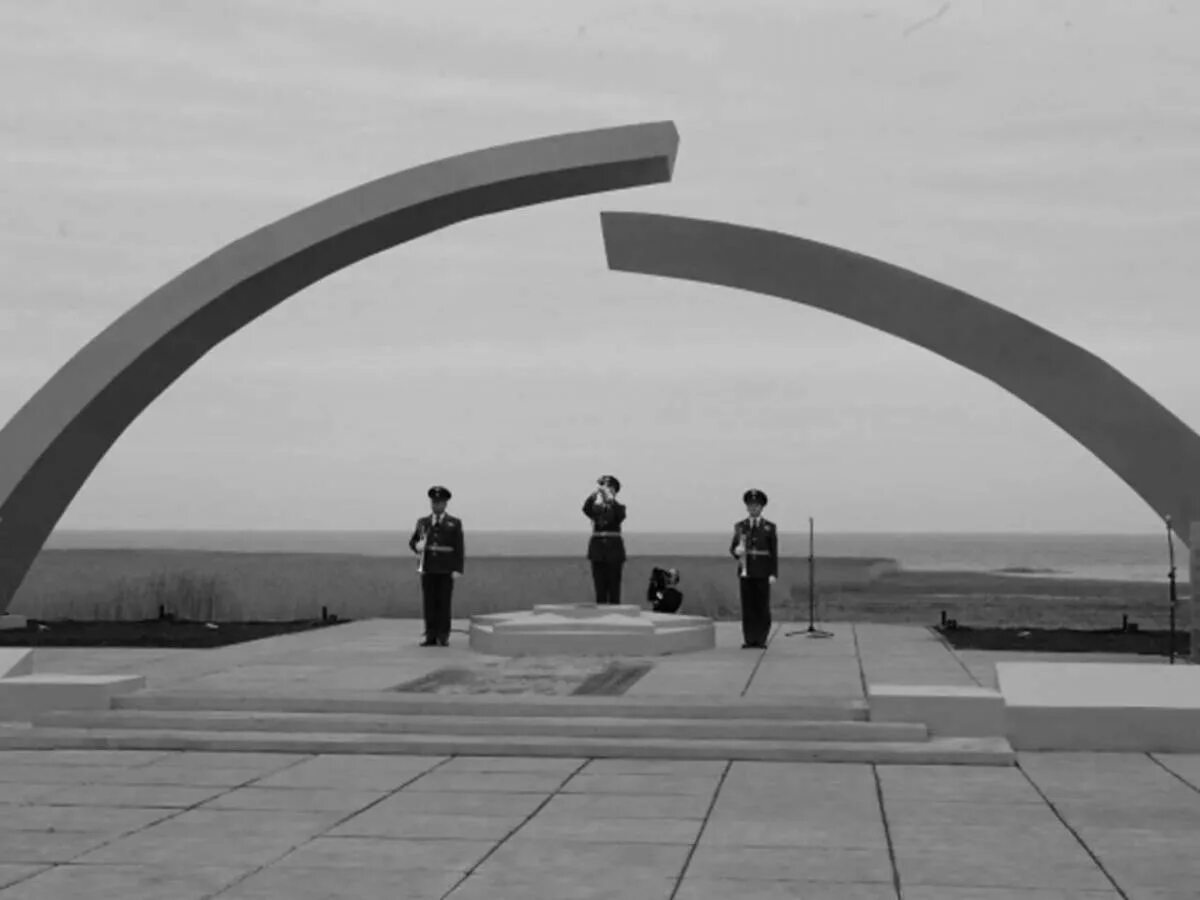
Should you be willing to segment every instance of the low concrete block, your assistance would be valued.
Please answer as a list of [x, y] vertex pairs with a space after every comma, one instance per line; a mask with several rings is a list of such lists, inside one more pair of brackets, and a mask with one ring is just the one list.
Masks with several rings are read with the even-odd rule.
[[27, 619], [24, 615], [10, 614], [0, 614], [0, 631], [23, 629], [27, 627]]
[[593, 604], [542, 604], [529, 611], [485, 614], [472, 617], [469, 633], [469, 646], [477, 653], [506, 656], [545, 655], [663, 655], [715, 648], [715, 624], [707, 617], [653, 613], [631, 604], [600, 606]]
[[32, 674], [33, 668], [33, 651], [28, 648], [0, 648], [0, 679], [10, 678]]
[[1184, 664], [1072, 663], [997, 663], [998, 683], [1005, 702], [1009, 741], [1016, 750], [1147, 752], [1200, 752], [1200, 667]]
[[31, 721], [36, 714], [55, 709], [105, 709], [110, 707], [113, 697], [145, 688], [145, 676], [134, 675], [29, 674], [16, 677], [0, 679], [0, 721]]
[[867, 688], [870, 721], [923, 723], [928, 726], [931, 735], [939, 737], [997, 737], [1006, 735], [1006, 710], [1001, 693], [987, 688], [937, 685], [872, 685]]

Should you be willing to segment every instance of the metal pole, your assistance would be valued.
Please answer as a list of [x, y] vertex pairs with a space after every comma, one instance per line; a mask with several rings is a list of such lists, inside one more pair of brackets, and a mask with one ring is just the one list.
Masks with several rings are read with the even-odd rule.
[[1168, 514], [1165, 518], [1170, 564], [1168, 576], [1169, 584], [1169, 664], [1173, 665], [1175, 661], [1175, 645], [1177, 592], [1176, 591], [1176, 568], [1174, 559], [1173, 544], [1171, 529], [1171, 519]]
[[815, 572], [813, 522], [813, 518], [809, 517], [810, 532], [809, 541], [809, 632], [815, 631]]
[[833, 633], [815, 627], [815, 561], [814, 538], [814, 519], [809, 516], [809, 553], [808, 557], [809, 567], [809, 623], [806, 630], [787, 632], [784, 636], [791, 636], [797, 634], [802, 634], [810, 638], [820, 638], [833, 637]]

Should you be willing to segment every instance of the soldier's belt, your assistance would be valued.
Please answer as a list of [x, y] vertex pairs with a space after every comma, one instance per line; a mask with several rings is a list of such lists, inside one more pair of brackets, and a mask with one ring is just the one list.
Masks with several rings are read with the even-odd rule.
[[753, 550], [746, 551], [747, 555], [764, 556], [771, 556], [771, 551]]
[[427, 545], [426, 550], [433, 552], [451, 552], [455, 549], [453, 547], [437, 545]]
[[592, 537], [620, 537], [622, 536], [620, 532], [593, 532]]

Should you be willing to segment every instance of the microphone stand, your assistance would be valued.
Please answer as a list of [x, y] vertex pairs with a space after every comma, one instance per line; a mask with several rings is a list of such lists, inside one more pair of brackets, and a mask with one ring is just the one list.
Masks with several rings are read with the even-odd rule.
[[796, 634], [802, 634], [810, 638], [825, 638], [835, 636], [832, 632], [815, 628], [815, 567], [813, 518], [809, 516], [809, 553], [808, 557], [809, 567], [809, 623], [806, 630], [789, 632], [784, 636], [792, 636]]
[[1172, 520], [1168, 514], [1165, 518], [1166, 523], [1170, 565], [1168, 576], [1169, 584], [1169, 664], [1174, 666], [1175, 660], [1176, 628], [1176, 607], [1177, 603], [1176, 582], [1176, 570], [1173, 549], [1173, 543], [1170, 524]]

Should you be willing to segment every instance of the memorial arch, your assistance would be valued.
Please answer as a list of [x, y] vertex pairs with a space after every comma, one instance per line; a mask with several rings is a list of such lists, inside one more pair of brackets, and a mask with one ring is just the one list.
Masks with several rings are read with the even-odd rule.
[[1175, 534], [1190, 547], [1190, 523], [1200, 519], [1200, 435], [1117, 370], [1092, 353], [1023, 318], [976, 297], [906, 269], [846, 250], [795, 236], [716, 221], [629, 212], [605, 212], [600, 215], [608, 263], [611, 270], [683, 279], [745, 290], [789, 300], [849, 318], [914, 343], [991, 380], [1051, 420], [1078, 441], [1143, 498], [1160, 517], [1169, 515]]
[[444, 159], [387, 176], [326, 199], [236, 240], [147, 295], [73, 356], [0, 430], [0, 613], [6, 610], [47, 538], [88, 477], [127, 427], [182, 374], [224, 339], [306, 287], [335, 272], [389, 248], [468, 219], [558, 199], [671, 181], [679, 138], [672, 122], [658, 122], [566, 134], [508, 144]]

